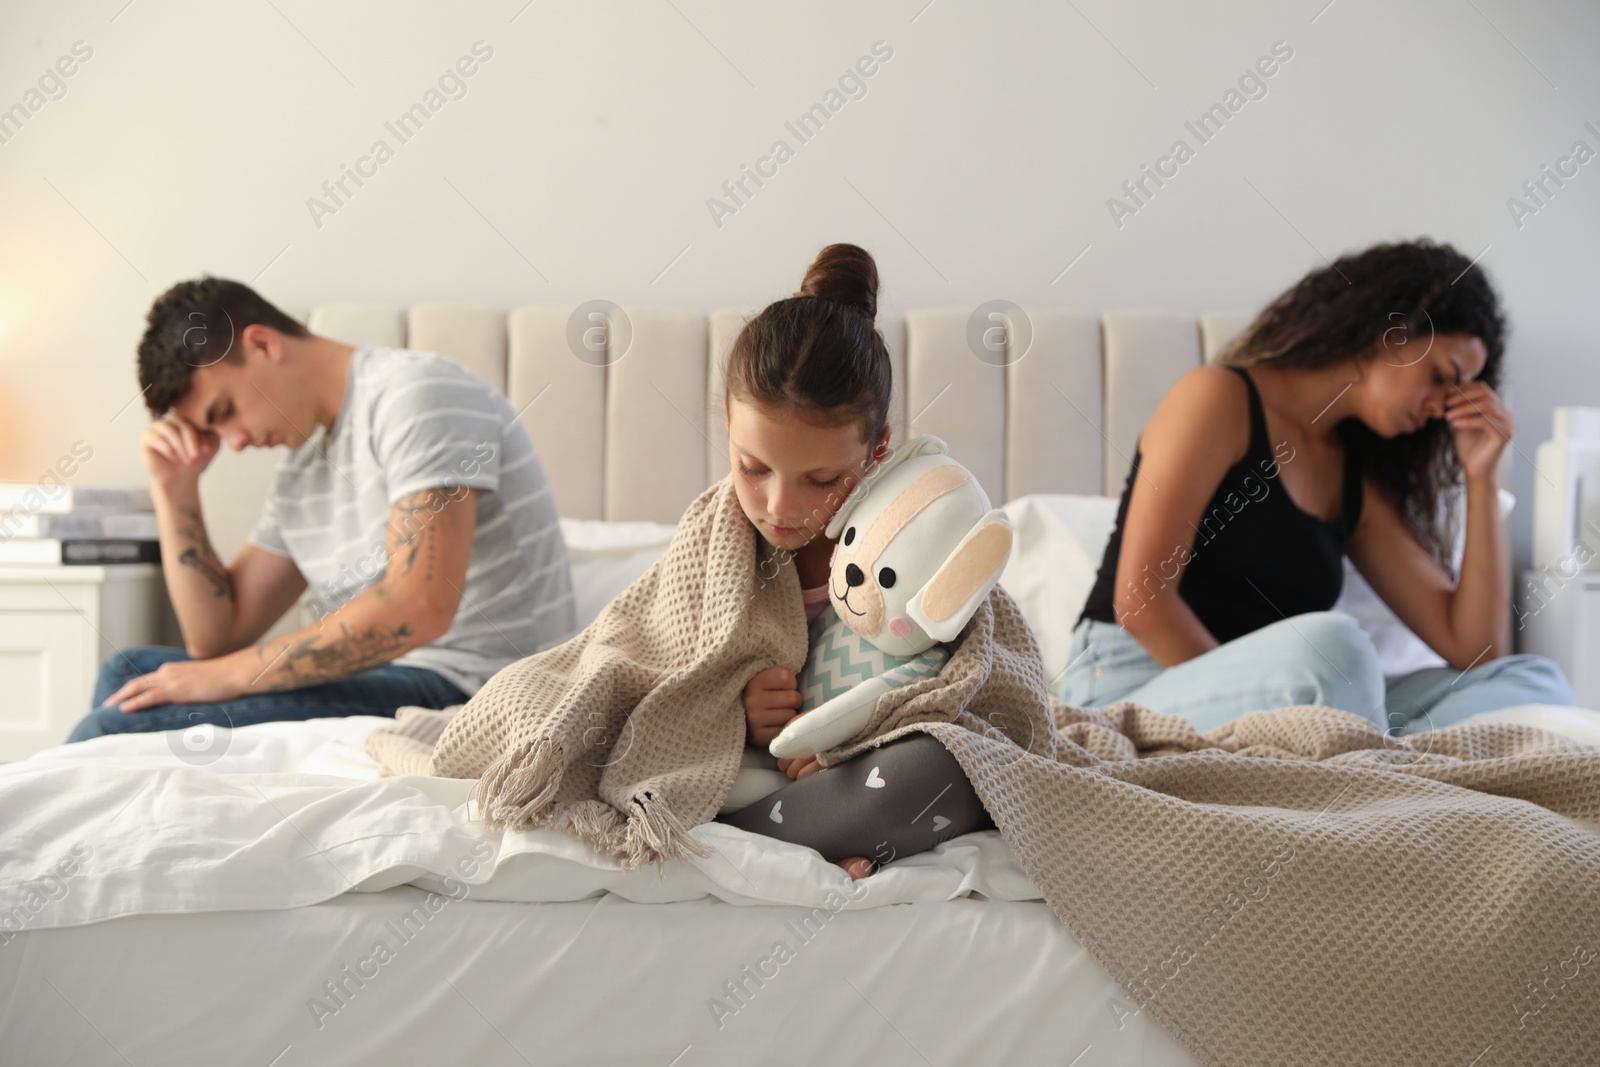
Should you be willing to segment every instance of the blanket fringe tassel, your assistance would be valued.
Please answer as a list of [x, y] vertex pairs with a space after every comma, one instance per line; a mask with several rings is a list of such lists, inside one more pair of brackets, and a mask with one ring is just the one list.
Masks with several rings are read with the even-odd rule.
[[519, 745], [488, 768], [473, 788], [472, 797], [489, 826], [526, 830], [555, 823], [564, 825], [572, 834], [617, 859], [629, 871], [654, 862], [664, 871], [665, 860], [712, 856], [716, 850], [692, 836], [655, 790], [646, 789], [632, 797], [626, 814], [602, 803], [577, 802], [559, 814], [553, 810], [565, 769], [562, 745], [549, 738], [536, 738]]
[[564, 767], [562, 746], [550, 738], [535, 738], [520, 745], [490, 766], [474, 788], [472, 796], [490, 826], [503, 826], [526, 831], [547, 821], [562, 780]]
[[591, 800], [574, 803], [559, 817], [555, 825], [566, 830], [579, 839], [589, 843], [599, 852], [615, 857], [623, 854], [626, 828], [623, 818], [617, 810], [603, 801]]
[[715, 851], [711, 846], [689, 835], [689, 828], [684, 826], [655, 791], [645, 790], [630, 799], [631, 808], [625, 832], [624, 853], [619, 857], [625, 869], [632, 870], [654, 860], [664, 878], [664, 861], [668, 859], [683, 859], [689, 856], [708, 857]]

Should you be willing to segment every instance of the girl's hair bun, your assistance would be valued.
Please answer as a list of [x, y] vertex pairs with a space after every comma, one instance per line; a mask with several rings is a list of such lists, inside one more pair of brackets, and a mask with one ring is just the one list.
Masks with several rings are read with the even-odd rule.
[[885, 340], [874, 324], [879, 274], [871, 254], [852, 244], [831, 244], [820, 251], [806, 272], [801, 290], [792, 297], [774, 301], [745, 323], [730, 349], [725, 374], [725, 398], [737, 398], [767, 407], [792, 411], [822, 427], [859, 422], [863, 442], [877, 446], [888, 432], [894, 372]]
[[870, 320], [875, 318], [878, 274], [873, 256], [854, 244], [836, 243], [822, 249], [806, 272], [798, 296], [826, 300], [854, 307]]

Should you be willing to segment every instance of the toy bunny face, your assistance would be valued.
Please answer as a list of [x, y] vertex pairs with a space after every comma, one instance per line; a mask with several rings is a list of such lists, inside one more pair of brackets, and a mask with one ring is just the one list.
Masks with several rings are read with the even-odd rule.
[[944, 454], [942, 441], [935, 450], [924, 444], [919, 454], [895, 458], [894, 466], [864, 485], [864, 495], [846, 504], [835, 521], [841, 527], [831, 563], [830, 599], [845, 624], [887, 654], [909, 657], [956, 636], [997, 580], [1011, 549], [1011, 529], [1002, 512], [991, 511], [987, 496], [966, 469]]

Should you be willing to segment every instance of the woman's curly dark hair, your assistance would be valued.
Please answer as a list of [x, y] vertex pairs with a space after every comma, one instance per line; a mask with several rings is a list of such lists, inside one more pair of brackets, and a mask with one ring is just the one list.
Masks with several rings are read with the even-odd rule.
[[[1319, 368], [1354, 358], [1362, 361], [1400, 354], [1410, 363], [1439, 335], [1470, 335], [1482, 340], [1488, 355], [1478, 379], [1499, 390], [1506, 324], [1496, 292], [1483, 271], [1452, 246], [1424, 238], [1408, 242], [1377, 244], [1308, 274], [1269, 304], [1218, 358], [1221, 364], [1240, 366], [1268, 363], [1283, 368]], [[1346, 418], [1337, 428], [1346, 447], [1356, 456], [1363, 472], [1385, 491], [1422, 546], [1449, 572], [1452, 525], [1441, 509], [1441, 496], [1460, 482], [1462, 474], [1449, 421], [1433, 418], [1416, 432], [1385, 439], [1356, 418]]]

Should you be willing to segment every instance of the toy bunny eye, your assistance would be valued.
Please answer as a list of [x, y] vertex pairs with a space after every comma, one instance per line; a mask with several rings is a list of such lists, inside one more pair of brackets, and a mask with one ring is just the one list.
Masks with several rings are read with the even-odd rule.
[[896, 574], [892, 568], [884, 567], [878, 573], [878, 580], [881, 587], [886, 588], [894, 587], [896, 579]]
[[842, 543], [848, 547], [853, 542], [855, 531], [854, 527], [850, 527], [845, 532], [842, 539]]

